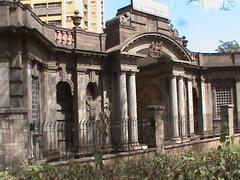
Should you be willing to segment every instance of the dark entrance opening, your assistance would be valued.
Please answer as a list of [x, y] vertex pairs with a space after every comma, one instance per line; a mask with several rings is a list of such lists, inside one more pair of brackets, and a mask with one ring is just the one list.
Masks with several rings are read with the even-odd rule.
[[73, 98], [70, 85], [66, 82], [59, 82], [57, 85], [57, 110], [56, 114], [57, 120], [57, 125], [58, 147], [59, 149], [61, 154], [74, 151], [75, 147], [75, 143], [74, 145], [75, 140], [76, 128], [74, 127], [77, 127], [74, 122], [73, 117]]
[[194, 88], [192, 89], [193, 95], [193, 105], [194, 121], [194, 132], [197, 134], [201, 133], [201, 117], [199, 115], [199, 99], [197, 90]]

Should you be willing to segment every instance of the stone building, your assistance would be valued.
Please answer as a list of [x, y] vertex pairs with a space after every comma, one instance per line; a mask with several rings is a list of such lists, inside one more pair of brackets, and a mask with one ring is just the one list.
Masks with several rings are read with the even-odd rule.
[[[164, 143], [180, 144], [184, 141], [193, 142], [200, 139], [215, 137], [219, 134], [219, 126], [221, 122], [221, 105], [234, 104], [234, 129], [237, 134], [240, 121], [239, 113], [240, 101], [240, 54], [212, 54], [192, 53], [187, 48], [187, 39], [179, 37], [178, 31], [171, 28], [169, 19], [154, 16], [136, 11], [130, 6], [120, 9], [115, 17], [107, 23], [105, 33], [99, 34], [85, 31], [80, 28], [67, 29], [51, 26], [44, 23], [35, 15], [29, 7], [17, 2], [1, 2], [0, 7], [0, 123], [0, 162], [1, 168], [18, 160], [32, 159], [37, 160], [45, 159], [51, 161], [69, 157], [80, 157], [91, 155], [96, 145], [104, 149], [106, 153], [138, 150], [144, 148], [156, 147], [156, 142], [151, 144], [150, 137], [161, 137], [154, 134], [163, 133]], [[152, 105], [165, 107], [162, 117], [164, 124], [162, 133], [154, 123], [154, 119], [149, 120], [146, 116], [146, 107]], [[110, 119], [102, 118], [105, 114], [104, 108], [110, 105]], [[103, 139], [99, 126], [105, 126], [106, 132]], [[98, 123], [103, 120], [108, 122]]]

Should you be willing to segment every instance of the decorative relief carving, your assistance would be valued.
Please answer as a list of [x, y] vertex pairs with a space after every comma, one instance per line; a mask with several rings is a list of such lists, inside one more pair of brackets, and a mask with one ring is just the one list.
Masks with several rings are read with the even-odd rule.
[[66, 66], [61, 64], [60, 66], [59, 64], [59, 72], [61, 81], [66, 81], [67, 79], [67, 75]]
[[160, 42], [155, 43], [154, 41], [150, 44], [149, 49], [149, 54], [148, 54], [150, 57], [159, 58], [162, 56], [163, 48], [163, 43], [162, 41]]
[[120, 22], [120, 24], [125, 25], [131, 26], [130, 25], [131, 16], [130, 12], [128, 12], [120, 16], [119, 20]]

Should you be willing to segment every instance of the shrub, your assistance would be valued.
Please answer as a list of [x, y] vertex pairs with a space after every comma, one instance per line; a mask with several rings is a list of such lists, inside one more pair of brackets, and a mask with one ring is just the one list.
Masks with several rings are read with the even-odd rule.
[[36, 180], [40, 179], [47, 180], [58, 180], [65, 179], [63, 180], [80, 179], [88, 180], [95, 179], [214, 179], [240, 179], [240, 156], [239, 145], [235, 144], [234, 146], [230, 147], [219, 148], [218, 150], [212, 151], [205, 153], [191, 153], [180, 155], [159, 155], [152, 160], [144, 160], [136, 162], [130, 161], [126, 163], [118, 160], [115, 164], [104, 165], [100, 168], [87, 164], [82, 164], [75, 162], [70, 163], [70, 165], [63, 167], [54, 167], [48, 164], [38, 165], [31, 165], [23, 164], [17, 172], [11, 172], [11, 170], [0, 173], [0, 179], [31, 179]]

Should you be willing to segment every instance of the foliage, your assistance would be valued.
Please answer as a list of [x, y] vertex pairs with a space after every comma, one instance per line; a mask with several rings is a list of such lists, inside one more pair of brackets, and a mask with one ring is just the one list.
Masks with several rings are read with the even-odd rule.
[[[103, 167], [103, 155], [102, 151], [104, 150], [104, 144], [106, 144], [107, 139], [109, 131], [109, 127], [111, 111], [110, 108], [111, 108], [110, 104], [106, 103], [104, 107], [104, 111], [99, 114], [99, 118], [100, 119], [96, 120], [96, 127], [99, 134], [99, 138], [100, 142], [101, 143], [95, 144], [94, 150], [95, 164], [97, 171], [101, 170]], [[94, 143], [96, 140], [95, 138], [95, 140]]]
[[229, 53], [240, 52], [240, 46], [237, 41], [234, 40], [232, 41], [223, 42], [225, 41], [220, 41], [219, 40], [220, 44], [216, 50], [216, 52], [223, 53]]
[[17, 180], [17, 178], [13, 176], [8, 172], [10, 171], [3, 171], [1, 172], [0, 173], [0, 179], [3, 180]]
[[88, 180], [95, 179], [139, 179], [190, 179], [240, 179], [240, 148], [239, 143], [234, 142], [232, 147], [221, 147], [217, 150], [204, 153], [197, 153], [191, 152], [187, 154], [179, 155], [159, 155], [152, 160], [142, 160], [137, 162], [129, 161], [126, 163], [121, 161], [117, 161], [112, 164], [105, 164], [100, 170], [96, 170], [95, 167], [89, 164], [81, 164], [77, 162], [71, 162], [68, 166], [60, 167], [54, 167], [48, 164], [38, 165], [31, 165], [23, 164], [17, 172], [12, 172], [10, 170], [0, 173], [0, 179], [9, 179], [16, 180], [14, 179], [52, 180], [58, 180], [65, 179], [63, 180], [80, 179]]

